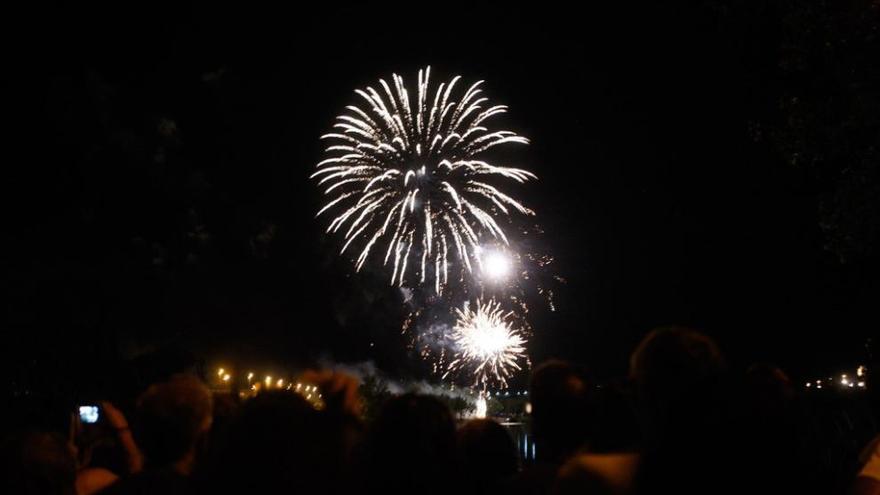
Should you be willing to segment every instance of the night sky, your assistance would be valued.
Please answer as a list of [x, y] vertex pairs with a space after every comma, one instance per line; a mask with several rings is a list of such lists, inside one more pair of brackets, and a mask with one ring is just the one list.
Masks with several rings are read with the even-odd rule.
[[[198, 2], [145, 2], [137, 8], [116, 3], [99, 6], [76, 4], [23, 15], [15, 105], [24, 112], [22, 154], [8, 164], [6, 236], [5, 365], [24, 375], [71, 370], [84, 362], [103, 363], [163, 349], [183, 350], [205, 360], [304, 367], [323, 357], [349, 362], [373, 360], [391, 374], [420, 375], [399, 328], [406, 311], [381, 269], [353, 275], [350, 261], [336, 257], [337, 242], [322, 236], [322, 221], [313, 219], [322, 199], [308, 176], [321, 154], [320, 136], [344, 106], [355, 102], [352, 90], [395, 72], [414, 82], [417, 69], [430, 64], [435, 76], [485, 80], [489, 97], [512, 108], [503, 123], [533, 140], [516, 158], [540, 177], [523, 192], [544, 230], [542, 248], [556, 257], [551, 269], [567, 281], [557, 288], [556, 312], [535, 308], [530, 352], [535, 363], [553, 355], [577, 361], [601, 378], [625, 373], [629, 352], [649, 328], [672, 323], [692, 325], [716, 337], [735, 363], [774, 361], [800, 377], [867, 360], [865, 342], [878, 329], [876, 229], [877, 196], [841, 189], [841, 174], [858, 160], [871, 188], [877, 185], [877, 157], [857, 154], [876, 134], [877, 88], [849, 84], [868, 78], [861, 62], [876, 53], [877, 40], [859, 41], [857, 28], [878, 16], [870, 2], [851, 2], [839, 12], [819, 12], [787, 2], [593, 2], [579, 11], [542, 2], [522, 6], [433, 3], [425, 9], [321, 5], [293, 9]], [[843, 58], [822, 51], [843, 32], [852, 33]], [[863, 198], [858, 207], [828, 211], [828, 197]], [[800, 112], [803, 100], [822, 111]], [[856, 245], [844, 253], [836, 238]]]

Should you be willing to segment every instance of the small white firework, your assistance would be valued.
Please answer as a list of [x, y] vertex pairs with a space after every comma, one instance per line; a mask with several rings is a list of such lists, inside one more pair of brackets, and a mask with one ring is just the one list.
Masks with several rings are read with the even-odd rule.
[[391, 265], [391, 285], [422, 284], [431, 278], [437, 293], [448, 283], [451, 259], [456, 260], [461, 270], [471, 273], [482, 264], [480, 253], [482, 240], [508, 245], [508, 237], [495, 218], [512, 214], [534, 215], [532, 211], [491, 183], [499, 178], [523, 183], [536, 176], [527, 170], [492, 164], [487, 156], [489, 149], [508, 144], [527, 144], [529, 140], [512, 131], [489, 129], [487, 120], [506, 111], [505, 105], [489, 105], [480, 88], [483, 80], [472, 84], [457, 101], [455, 89], [459, 76], [431, 91], [429, 67], [418, 72], [418, 88], [413, 101], [400, 76], [392, 74], [392, 85], [381, 78], [379, 90], [370, 87], [354, 91], [366, 104], [346, 106], [346, 113], [337, 117], [333, 132], [323, 135], [330, 143], [312, 178], [317, 180], [328, 200], [318, 213], [337, 212], [327, 228], [328, 233], [342, 232], [344, 242], [340, 255], [354, 244], [359, 250], [355, 265], [359, 271], [378, 243], [382, 244], [379, 257], [385, 266]]
[[449, 364], [444, 379], [450, 372], [473, 368], [474, 386], [480, 386], [484, 389], [495, 380], [503, 389], [507, 384], [507, 380], [514, 371], [522, 369], [518, 361], [525, 358], [525, 338], [521, 332], [513, 327], [513, 311], [503, 311], [499, 302], [491, 300], [486, 304], [479, 300], [475, 304], [476, 308], [472, 311], [466, 303], [464, 309], [456, 309], [457, 320], [453, 329], [452, 338], [457, 348], [457, 357]]

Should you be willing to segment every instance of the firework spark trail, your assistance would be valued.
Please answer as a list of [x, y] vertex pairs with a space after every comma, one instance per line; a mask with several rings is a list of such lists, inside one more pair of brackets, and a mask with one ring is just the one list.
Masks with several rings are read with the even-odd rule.
[[449, 363], [444, 379], [450, 373], [461, 369], [473, 367], [474, 387], [480, 386], [485, 390], [491, 382], [496, 381], [504, 389], [507, 385], [507, 378], [516, 370], [521, 370], [519, 360], [524, 358], [526, 340], [522, 333], [512, 326], [513, 311], [503, 311], [500, 303], [491, 300], [486, 303], [478, 300], [473, 311], [466, 304], [464, 309], [456, 309], [457, 321], [453, 329], [452, 338], [458, 348], [458, 356]]
[[483, 154], [494, 147], [513, 143], [529, 144], [526, 138], [507, 130], [491, 130], [484, 125], [490, 118], [508, 111], [505, 105], [489, 105], [480, 88], [483, 81], [475, 82], [456, 102], [454, 89], [461, 76], [438, 86], [431, 96], [429, 67], [418, 72], [418, 86], [414, 105], [401, 77], [393, 73], [391, 85], [381, 78], [379, 91], [371, 87], [354, 91], [366, 103], [362, 106], [346, 106], [347, 113], [337, 117], [333, 132], [321, 136], [332, 143], [325, 150], [326, 155], [312, 175], [330, 199], [318, 212], [337, 211], [326, 232], [342, 232], [345, 241], [340, 254], [344, 253], [353, 243], [361, 246], [355, 264], [359, 272], [378, 242], [386, 243], [383, 265], [392, 265], [391, 283], [402, 287], [407, 279], [407, 268], [415, 267], [417, 281], [422, 284], [431, 276], [436, 293], [440, 293], [449, 280], [450, 255], [457, 257], [463, 270], [472, 273], [475, 264], [480, 267], [481, 238], [508, 245], [508, 238], [495, 218], [510, 215], [512, 211], [525, 215], [534, 215], [533, 211], [489, 182], [499, 178], [522, 183], [537, 177], [527, 170], [490, 164]]

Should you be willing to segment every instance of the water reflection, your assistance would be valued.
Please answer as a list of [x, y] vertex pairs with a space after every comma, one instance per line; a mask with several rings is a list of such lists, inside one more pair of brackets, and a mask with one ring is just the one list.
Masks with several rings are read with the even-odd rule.
[[509, 432], [514, 441], [520, 456], [524, 463], [529, 463], [535, 461], [535, 446], [534, 441], [529, 431], [527, 423], [517, 422], [502, 422], [501, 425], [505, 427]]

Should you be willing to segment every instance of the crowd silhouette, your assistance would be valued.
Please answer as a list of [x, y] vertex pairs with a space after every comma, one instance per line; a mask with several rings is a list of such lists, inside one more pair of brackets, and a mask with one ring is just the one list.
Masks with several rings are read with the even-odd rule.
[[531, 370], [529, 428], [536, 447], [534, 459], [522, 460], [508, 430], [492, 418], [457, 421], [444, 402], [433, 396], [408, 393], [388, 398], [374, 418], [365, 421], [354, 377], [328, 371], [307, 373], [325, 400], [320, 410], [299, 394], [272, 389], [245, 400], [213, 393], [194, 375], [176, 374], [149, 385], [126, 415], [109, 402], [101, 402], [101, 428], [84, 426], [70, 406], [53, 400], [18, 401], [2, 435], [2, 494], [288, 494], [306, 493], [509, 494], [825, 493], [880, 494], [880, 438], [871, 440], [878, 433], [876, 393], [870, 386], [863, 398], [875, 411], [861, 435], [842, 436], [839, 419], [815, 398], [805, 396], [778, 367], [758, 363], [742, 371], [730, 367], [713, 339], [688, 328], [672, 327], [651, 331], [632, 353], [628, 378], [608, 383], [594, 383], [578, 366], [562, 361], [548, 361]]

